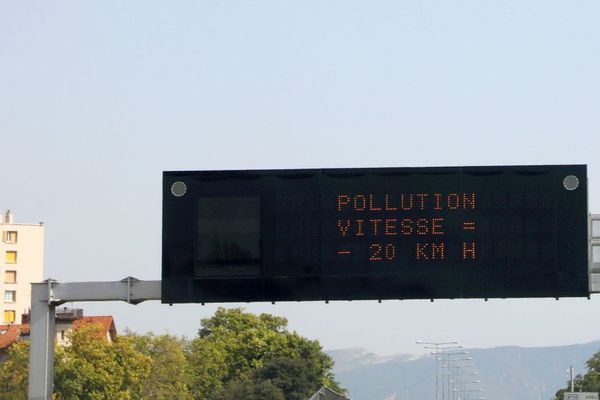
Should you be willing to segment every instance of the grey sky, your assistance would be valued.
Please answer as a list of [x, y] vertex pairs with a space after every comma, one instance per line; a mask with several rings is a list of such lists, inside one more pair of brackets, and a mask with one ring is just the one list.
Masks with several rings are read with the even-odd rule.
[[[600, 212], [600, 136], [600, 4], [596, 1], [301, 1], [182, 1], [22, 2], [0, 1], [0, 208], [14, 210], [17, 222], [46, 222], [46, 275], [62, 281], [117, 280], [129, 275], [144, 279], [160, 279], [161, 177], [162, 170], [577, 163], [589, 164], [591, 212]], [[300, 334], [319, 339], [326, 348], [358, 346], [382, 353], [413, 352], [415, 340], [459, 339], [468, 346], [547, 345], [598, 340], [599, 295], [589, 300], [479, 300], [329, 303], [251, 304], [247, 309], [285, 315]], [[118, 327], [194, 335], [201, 317], [210, 315], [217, 306], [144, 304], [136, 307], [118, 303], [83, 304], [87, 313], [114, 314]]]

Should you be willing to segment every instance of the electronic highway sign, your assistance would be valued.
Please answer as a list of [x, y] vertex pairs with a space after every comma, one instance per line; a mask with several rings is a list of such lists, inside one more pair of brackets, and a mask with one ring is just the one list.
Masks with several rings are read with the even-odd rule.
[[536, 166], [312, 169], [287, 170], [189, 171], [163, 172], [163, 191], [162, 301], [166, 303], [334, 300], [541, 297], [589, 296], [587, 178], [585, 165]]

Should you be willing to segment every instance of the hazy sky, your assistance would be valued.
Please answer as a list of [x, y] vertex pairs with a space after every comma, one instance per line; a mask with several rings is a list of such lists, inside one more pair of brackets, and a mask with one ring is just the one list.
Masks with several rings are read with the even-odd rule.
[[[322, 1], [16, 1], [0, 0], [0, 208], [14, 210], [17, 222], [46, 222], [46, 276], [63, 281], [118, 280], [128, 275], [143, 279], [161, 279], [161, 171], [168, 170], [334, 167], [584, 163], [589, 165], [590, 211], [600, 211], [600, 1]], [[588, 299], [410, 301], [250, 304], [248, 310], [286, 315], [293, 330], [321, 341], [325, 348], [362, 347], [384, 354], [419, 351], [414, 340], [460, 340], [468, 347], [558, 345], [599, 339], [600, 294]], [[212, 315], [217, 305], [162, 305], [155, 301], [137, 306], [116, 303], [81, 303], [87, 314], [113, 314], [118, 328], [195, 335], [201, 317]]]

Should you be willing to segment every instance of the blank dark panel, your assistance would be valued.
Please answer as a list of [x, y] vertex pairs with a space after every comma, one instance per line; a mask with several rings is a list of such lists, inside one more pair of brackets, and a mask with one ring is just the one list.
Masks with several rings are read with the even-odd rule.
[[261, 262], [260, 235], [260, 197], [200, 197], [198, 201], [196, 249], [197, 247], [196, 270], [198, 276], [249, 275], [257, 275]]

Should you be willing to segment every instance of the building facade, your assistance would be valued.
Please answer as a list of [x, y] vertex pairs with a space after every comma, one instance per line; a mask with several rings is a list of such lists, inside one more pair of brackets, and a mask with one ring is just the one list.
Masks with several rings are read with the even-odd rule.
[[0, 247], [0, 305], [0, 324], [22, 324], [22, 315], [28, 312], [31, 306], [31, 283], [43, 281], [44, 228], [43, 223], [33, 224], [16, 224], [12, 212], [0, 213], [0, 230], [1, 234]]
[[114, 342], [117, 335], [115, 324], [112, 316], [83, 316], [83, 309], [71, 309], [64, 307], [56, 310], [55, 324], [56, 338], [56, 343], [61, 346], [65, 346], [69, 344], [68, 337], [70, 331], [79, 329], [83, 326], [92, 324], [96, 325], [100, 328], [96, 334], [99, 338], [107, 339], [110, 342]]
[[[116, 341], [117, 333], [114, 321], [113, 316], [83, 316], [83, 309], [70, 309], [62, 307], [56, 310], [55, 319], [56, 344], [60, 346], [69, 346], [69, 336], [71, 332], [87, 325], [95, 325], [98, 329], [94, 331], [93, 335], [99, 339], [104, 339], [112, 343]], [[23, 319], [22, 324], [17, 324], [13, 323], [5, 325], [0, 324], [0, 363], [4, 361], [8, 356], [9, 348], [15, 343], [20, 340], [30, 340], [30, 314], [23, 314]]]

